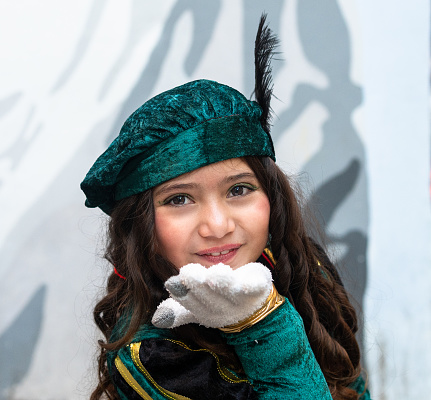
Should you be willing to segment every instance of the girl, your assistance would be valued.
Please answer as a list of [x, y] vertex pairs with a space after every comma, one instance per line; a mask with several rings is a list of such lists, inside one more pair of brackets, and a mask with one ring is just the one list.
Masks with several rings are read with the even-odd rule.
[[95, 306], [94, 318], [107, 341], [100, 341], [99, 383], [90, 399], [136, 399], [370, 399], [361, 374], [359, 347], [355, 338], [357, 319], [336, 270], [322, 249], [307, 234], [298, 202], [286, 176], [276, 165], [273, 145], [269, 133], [269, 103], [272, 91], [269, 62], [276, 42], [262, 17], [256, 40], [256, 102], [248, 100], [233, 88], [211, 81], [198, 80], [167, 91], [149, 100], [128, 118], [119, 135], [94, 164], [81, 185], [87, 197], [86, 206], [100, 208], [110, 216], [107, 257], [114, 269], [108, 280], [106, 296]]

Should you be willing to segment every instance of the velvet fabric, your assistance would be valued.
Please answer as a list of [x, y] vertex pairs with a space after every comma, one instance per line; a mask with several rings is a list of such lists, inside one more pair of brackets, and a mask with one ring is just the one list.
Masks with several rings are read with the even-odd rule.
[[212, 163], [238, 157], [249, 156], [269, 156], [275, 160], [273, 144], [269, 134], [263, 130], [260, 120], [262, 111], [257, 103], [246, 99], [243, 95], [231, 87], [207, 80], [197, 80], [175, 88], [156, 96], [145, 103], [126, 120], [119, 135], [96, 161], [80, 186], [87, 196], [86, 207], [99, 207], [109, 214], [117, 201], [144, 191], [168, 180]]
[[245, 373], [262, 400], [275, 399], [332, 400], [331, 396], [323, 374], [315, 358], [308, 341], [303, 325], [302, 319], [286, 298], [286, 302], [266, 318], [250, 328], [239, 333], [225, 334], [228, 344], [233, 345], [243, 366]]
[[[191, 349], [183, 343], [168, 339], [171, 335], [169, 331], [155, 328], [158, 333], [158, 338], [150, 337], [134, 343], [139, 345], [138, 359], [134, 357], [133, 344], [121, 348], [116, 355], [136, 382], [132, 382], [120, 372], [111, 356], [109, 359], [110, 373], [119, 395], [122, 400], [140, 398], [139, 391], [143, 391], [154, 400], [171, 398], [207, 399], [231, 400], [248, 399], [253, 400], [258, 398], [251, 385], [246, 379], [237, 376], [222, 366], [217, 356], [204, 349]], [[141, 331], [153, 336], [152, 328], [149, 324]], [[139, 366], [139, 361], [145, 367], [144, 372]]]
[[[130, 344], [117, 351], [108, 352], [107, 358], [109, 371], [121, 399], [142, 399], [133, 386], [120, 374], [114, 360], [119, 357], [127, 369], [139, 385], [152, 399], [157, 400], [177, 398], [171, 393], [191, 399], [257, 399], [262, 400], [275, 399], [328, 400], [332, 399], [324, 377], [309, 344], [300, 315], [286, 298], [285, 303], [257, 324], [239, 333], [221, 333], [234, 348], [244, 368], [245, 376], [235, 376], [241, 381], [229, 381], [222, 372], [226, 370], [215, 355], [204, 349], [191, 349], [177, 341], [173, 331], [168, 329], [159, 329], [150, 324], [143, 325]], [[363, 380], [361, 376], [351, 387], [361, 395], [360, 400], [370, 400], [371, 398]], [[110, 341], [117, 340], [126, 330], [129, 318], [123, 317], [118, 322]], [[140, 342], [139, 358], [151, 379], [142, 372], [133, 360], [131, 346]], [[272, 271], [275, 264], [270, 251], [266, 248], [258, 260]], [[165, 394], [161, 387], [172, 394]]]
[[[132, 342], [140, 343], [139, 358], [151, 379], [144, 375], [133, 360], [130, 344], [117, 351], [109, 353], [108, 362], [111, 376], [121, 400], [142, 399], [137, 393], [137, 388], [126, 381], [114, 364], [114, 357], [120, 358], [138, 384], [152, 399], [157, 400], [177, 398], [172, 393], [192, 399], [284, 399], [319, 400], [332, 399], [322, 373], [314, 357], [302, 326], [302, 320], [287, 300], [284, 305], [270, 314], [262, 321], [241, 333], [223, 334], [229, 343], [233, 345], [243, 365], [246, 375], [237, 379], [246, 378], [248, 382], [243, 381], [231, 382], [222, 376], [219, 370], [226, 370], [217, 361], [216, 357], [205, 349], [193, 350], [173, 339], [173, 334], [171, 330], [155, 328], [151, 325], [144, 325]], [[370, 400], [371, 398], [361, 376], [351, 387], [361, 394], [360, 400]], [[167, 390], [172, 394], [166, 394], [160, 388]]]

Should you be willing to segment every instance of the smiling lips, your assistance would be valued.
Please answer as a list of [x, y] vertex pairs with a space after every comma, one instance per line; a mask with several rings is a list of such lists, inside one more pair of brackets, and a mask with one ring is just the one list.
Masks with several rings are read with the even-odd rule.
[[218, 247], [211, 248], [195, 253], [199, 256], [203, 258], [208, 262], [213, 263], [228, 263], [236, 254], [238, 250], [241, 246], [241, 244], [231, 244]]

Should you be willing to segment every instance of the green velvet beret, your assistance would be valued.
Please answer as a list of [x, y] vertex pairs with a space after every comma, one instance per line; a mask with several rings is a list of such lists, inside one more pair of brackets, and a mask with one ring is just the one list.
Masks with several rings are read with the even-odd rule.
[[231, 87], [207, 80], [197, 80], [172, 89], [155, 96], [140, 107], [126, 120], [119, 135], [96, 161], [81, 184], [81, 188], [87, 197], [86, 207], [99, 207], [109, 215], [117, 201], [149, 189], [178, 176], [215, 162], [245, 156], [268, 156], [275, 160], [275, 156], [271, 138], [263, 129], [260, 123], [261, 109], [256, 102], [248, 100], [240, 93]]

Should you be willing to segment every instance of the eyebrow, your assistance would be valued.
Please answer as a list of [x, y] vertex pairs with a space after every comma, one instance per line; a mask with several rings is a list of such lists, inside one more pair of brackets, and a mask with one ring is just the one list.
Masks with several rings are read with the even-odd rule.
[[157, 196], [164, 194], [168, 192], [180, 190], [178, 191], [184, 190], [197, 188], [200, 185], [193, 183], [185, 183], [183, 184], [167, 184], [163, 186], [156, 189], [154, 195]]
[[[159, 196], [166, 193], [174, 191], [181, 191], [186, 190], [195, 189], [200, 187], [200, 185], [196, 183], [184, 183], [172, 184], [166, 183], [166, 184], [156, 189], [154, 193], [155, 196]], [[255, 174], [251, 172], [246, 172], [238, 174], [226, 176], [220, 183], [221, 184], [228, 183], [246, 178], [251, 178], [256, 179]]]
[[227, 183], [233, 181], [240, 180], [244, 178], [255, 178], [255, 174], [251, 172], [245, 172], [240, 174], [228, 176], [223, 179], [223, 183], [225, 182]]

